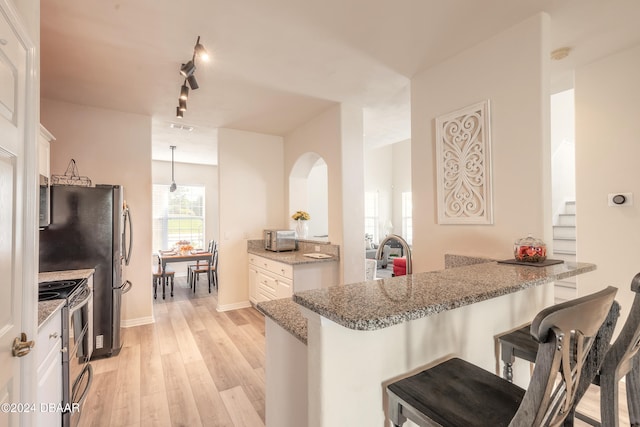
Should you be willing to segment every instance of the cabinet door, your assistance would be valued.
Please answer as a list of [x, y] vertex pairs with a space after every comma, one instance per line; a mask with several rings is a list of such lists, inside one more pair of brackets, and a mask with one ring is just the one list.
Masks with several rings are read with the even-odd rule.
[[250, 301], [255, 304], [258, 302], [258, 274], [256, 268], [250, 264], [249, 267], [249, 283], [250, 297]]
[[52, 426], [61, 424], [61, 413], [55, 409], [49, 410], [40, 410], [41, 405], [57, 405], [62, 403], [62, 354], [61, 350], [62, 346], [62, 321], [61, 312], [59, 309], [47, 322], [40, 326], [36, 346], [36, 358], [38, 365], [38, 369], [37, 373], [38, 377], [37, 400], [38, 409], [37, 413], [38, 421], [37, 425], [42, 426]]
[[57, 339], [58, 343], [56, 347], [52, 349], [43, 363], [38, 370], [38, 406], [37, 413], [38, 421], [37, 425], [46, 426], [55, 426], [61, 424], [62, 416], [60, 412], [54, 407], [47, 410], [41, 410], [43, 405], [48, 408], [52, 405], [58, 405], [62, 403], [62, 354], [60, 350], [61, 340]]
[[292, 284], [292, 280], [282, 278], [278, 278], [277, 282], [276, 297], [277, 299], [284, 298], [290, 298], [293, 293], [292, 288], [293, 288]]

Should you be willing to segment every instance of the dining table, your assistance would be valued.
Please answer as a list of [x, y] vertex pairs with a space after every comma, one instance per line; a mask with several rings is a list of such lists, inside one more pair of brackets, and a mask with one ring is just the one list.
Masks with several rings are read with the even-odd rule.
[[208, 251], [204, 250], [177, 251], [175, 250], [159, 250], [157, 253], [158, 258], [161, 265], [163, 274], [166, 270], [166, 265], [170, 263], [183, 262], [189, 262], [206, 261], [211, 268], [212, 253]]

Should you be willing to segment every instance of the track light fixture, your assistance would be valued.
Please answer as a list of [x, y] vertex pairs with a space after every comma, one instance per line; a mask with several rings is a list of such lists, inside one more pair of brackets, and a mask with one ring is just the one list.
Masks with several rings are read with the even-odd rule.
[[199, 58], [204, 61], [209, 61], [210, 57], [206, 49], [200, 42], [200, 36], [198, 36], [193, 52], [192, 58], [188, 62], [181, 64], [180, 73], [184, 78], [184, 82], [181, 86], [178, 106], [176, 110], [176, 118], [183, 118], [183, 114], [186, 109], [186, 101], [189, 95], [189, 89], [194, 90], [200, 88], [194, 74], [196, 70], [196, 58]]
[[187, 82], [186, 78], [182, 86], [181, 87], [179, 100], [185, 100], [185, 102], [188, 98], [189, 92], [189, 88], [186, 83], [188, 83]]
[[202, 59], [203, 61], [207, 62], [211, 59], [208, 52], [205, 48], [200, 42], [200, 36], [198, 36], [194, 50], [195, 55]]
[[192, 76], [196, 69], [196, 66], [193, 60], [189, 60], [186, 64], [182, 64], [181, 68], [180, 69], [180, 73], [185, 77], [187, 77]]
[[199, 86], [196, 79], [194, 75], [187, 77], [187, 80], [191, 89], [194, 90], [198, 89], [199, 87]]

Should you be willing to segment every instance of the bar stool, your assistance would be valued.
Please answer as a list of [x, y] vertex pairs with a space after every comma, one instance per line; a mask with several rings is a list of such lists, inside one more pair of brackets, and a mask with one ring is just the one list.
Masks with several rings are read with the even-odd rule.
[[[640, 347], [640, 272], [632, 279], [631, 290], [636, 294], [628, 317], [621, 331], [613, 345], [610, 344], [620, 309], [619, 303], [615, 303], [599, 334], [598, 341], [595, 345], [597, 351], [589, 367], [595, 375], [593, 380], [593, 384], [600, 386], [600, 408], [601, 418], [600, 422], [583, 414], [576, 413], [575, 417], [594, 426], [618, 427], [619, 424], [618, 385], [619, 380], [626, 376], [627, 398], [630, 422], [633, 427], [640, 427], [640, 355], [638, 351]], [[534, 363], [537, 355], [537, 345], [526, 332], [528, 326], [498, 337], [501, 347], [501, 358], [504, 364], [503, 377], [508, 380], [512, 381], [512, 365], [517, 357]], [[586, 382], [579, 391], [583, 395], [590, 384]]]
[[157, 286], [159, 283], [162, 287], [162, 291], [163, 299], [165, 299], [165, 287], [170, 280], [170, 296], [173, 297], [174, 293], [174, 281], [175, 271], [167, 265], [163, 274], [162, 269], [161, 263], [156, 266], [152, 267], [152, 283], [154, 291], [154, 299], [157, 299]]
[[577, 402], [576, 388], [585, 372], [582, 367], [590, 352], [596, 335], [610, 310], [617, 288], [609, 287], [603, 291], [544, 309], [533, 320], [530, 330], [531, 335], [539, 344], [536, 364], [529, 387], [526, 391], [500, 377], [461, 359], [453, 358], [417, 374], [388, 385], [388, 415], [394, 426], [401, 426], [408, 418], [422, 426], [463, 427], [478, 426], [560, 426]]

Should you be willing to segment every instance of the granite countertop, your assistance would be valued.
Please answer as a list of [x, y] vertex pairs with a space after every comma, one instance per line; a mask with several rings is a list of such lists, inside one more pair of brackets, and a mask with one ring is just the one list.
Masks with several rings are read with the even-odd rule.
[[278, 252], [268, 251], [263, 249], [249, 248], [248, 253], [256, 255], [286, 264], [294, 265], [329, 262], [334, 262], [339, 260], [339, 256], [331, 254], [326, 254], [332, 256], [329, 258], [323, 258], [317, 259], [304, 256], [303, 253], [311, 253], [314, 251], [304, 252], [299, 250], [297, 251]]
[[[38, 283], [61, 280], [85, 279], [90, 277], [95, 271], [94, 269], [83, 269], [81, 270], [71, 270], [48, 272], [43, 272], [38, 274]], [[65, 299], [57, 299], [38, 302], [38, 328], [40, 328], [55, 312], [63, 307], [66, 301]]]
[[80, 269], [78, 270], [66, 270], [60, 271], [42, 272], [38, 274], [38, 283], [50, 281], [66, 280], [81, 279], [85, 279], [90, 277], [95, 271], [95, 269]]
[[375, 330], [515, 292], [521, 290], [595, 270], [595, 264], [579, 263], [565, 263], [544, 267], [525, 266], [502, 264], [495, 262], [487, 262], [480, 264], [378, 280], [357, 283], [295, 293], [293, 297], [293, 301], [347, 328], [366, 331]]
[[300, 306], [294, 302], [289, 297], [280, 299], [262, 302], [257, 305], [258, 310], [262, 312], [266, 316], [272, 319], [280, 326], [306, 345], [307, 343], [307, 320], [302, 314], [300, 310]]

